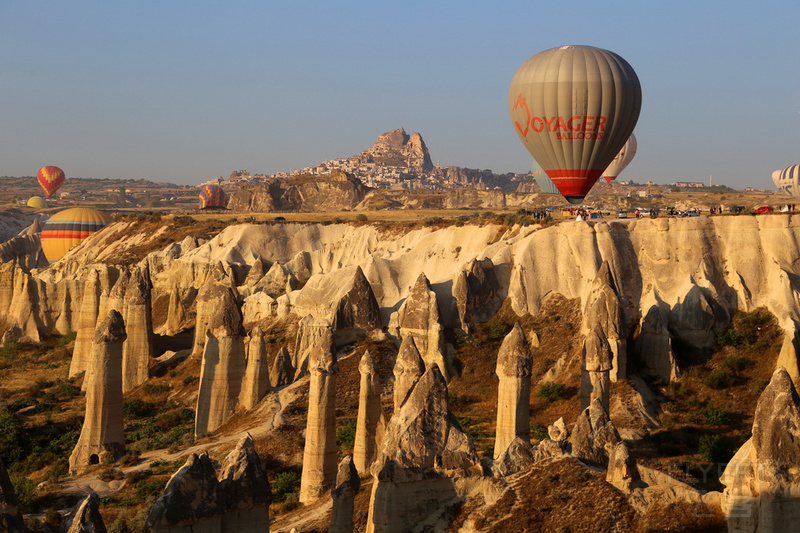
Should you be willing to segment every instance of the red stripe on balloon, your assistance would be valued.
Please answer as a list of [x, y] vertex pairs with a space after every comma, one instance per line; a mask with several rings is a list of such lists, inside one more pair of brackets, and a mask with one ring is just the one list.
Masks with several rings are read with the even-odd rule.
[[44, 230], [41, 234], [41, 238], [77, 238], [81, 239], [85, 238], [95, 232], [93, 231], [72, 231], [66, 230], [60, 231]]

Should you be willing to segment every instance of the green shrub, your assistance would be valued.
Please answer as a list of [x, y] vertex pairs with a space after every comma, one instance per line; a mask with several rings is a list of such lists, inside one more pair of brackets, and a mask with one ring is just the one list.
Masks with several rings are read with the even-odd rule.
[[701, 412], [704, 422], [709, 425], [723, 425], [727, 423], [729, 419], [729, 411], [723, 408], [718, 408], [712, 405], [710, 405]]
[[143, 418], [149, 416], [151, 412], [155, 410], [155, 406], [139, 398], [135, 398], [131, 400], [123, 402], [123, 414], [128, 418]]
[[727, 370], [734, 372], [741, 372], [751, 367], [755, 364], [752, 360], [742, 356], [729, 356], [723, 363], [723, 367]]
[[354, 446], [356, 433], [356, 419], [351, 418], [343, 420], [343, 425], [337, 429], [336, 437], [337, 445], [344, 451], [352, 450]]
[[512, 326], [504, 322], [498, 317], [494, 315], [487, 323], [487, 333], [490, 339], [495, 340], [502, 340], [512, 330]]
[[366, 222], [367, 220], [367, 216], [365, 215], [366, 214], [360, 213], [355, 217], [356, 221], [362, 222]]
[[701, 437], [699, 443], [699, 453], [704, 460], [711, 463], [725, 463], [733, 456], [733, 443], [727, 438], [720, 435], [708, 434]]
[[723, 389], [731, 387], [735, 385], [736, 379], [734, 375], [727, 370], [722, 369], [714, 371], [703, 380], [705, 386], [715, 389]]
[[544, 425], [536, 423], [531, 426], [531, 435], [537, 440], [541, 441], [549, 437], [547, 429]]
[[291, 470], [277, 473], [275, 476], [271, 486], [273, 495], [273, 501], [278, 502], [284, 502], [290, 494], [296, 493], [299, 490], [301, 478], [300, 474]]
[[727, 346], [736, 347], [740, 346], [748, 341], [746, 334], [739, 333], [732, 328], [729, 329], [719, 332], [716, 335], [717, 344], [721, 346]]
[[171, 390], [171, 386], [168, 384], [159, 384], [147, 383], [142, 386], [142, 391], [146, 394], [160, 394], [168, 392]]
[[24, 452], [26, 440], [26, 435], [23, 424], [19, 417], [9, 410], [5, 401], [0, 400], [0, 458], [5, 464], [9, 464], [21, 458]]
[[566, 398], [570, 396], [570, 391], [566, 385], [559, 383], [544, 383], [539, 386], [536, 395], [537, 397], [548, 402], [554, 402], [558, 400]]
[[26, 513], [36, 497], [36, 483], [26, 477], [12, 477], [11, 480], [20, 505], [20, 510]]

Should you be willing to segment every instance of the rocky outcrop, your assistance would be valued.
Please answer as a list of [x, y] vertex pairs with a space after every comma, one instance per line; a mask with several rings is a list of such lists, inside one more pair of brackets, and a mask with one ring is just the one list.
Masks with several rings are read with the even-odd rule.
[[360, 154], [352, 157], [351, 161], [358, 163], [392, 166], [404, 168], [408, 171], [423, 173], [431, 172], [434, 168], [427, 148], [420, 134], [416, 132], [409, 136], [402, 127], [380, 135], [376, 143]]
[[327, 533], [352, 533], [354, 529], [353, 517], [354, 505], [354, 499], [360, 488], [360, 478], [351, 455], [347, 455], [340, 461], [335, 481], [331, 493], [333, 501], [330, 527]]
[[89, 494], [78, 503], [62, 525], [61, 531], [65, 533], [106, 533], [107, 530], [99, 510], [100, 502], [100, 498], [95, 492], [90, 490]]
[[73, 473], [79, 472], [94, 464], [112, 462], [124, 455], [124, 436], [122, 378], [122, 345], [127, 336], [123, 319], [119, 312], [111, 310], [96, 329], [92, 347], [92, 356], [87, 370], [86, 401], [86, 415], [79, 439], [69, 459], [69, 470]]
[[6, 263], [15, 262], [24, 269], [29, 271], [35, 268], [42, 268], [48, 266], [48, 261], [43, 252], [41, 245], [41, 225], [38, 218], [35, 218], [29, 227], [24, 229], [14, 237], [4, 242], [0, 243], [0, 262]]
[[336, 344], [342, 344], [354, 341], [357, 337], [382, 326], [380, 309], [371, 286], [359, 265], [355, 270], [351, 279], [344, 283], [342, 293], [334, 307], [333, 326], [339, 339]]
[[246, 341], [246, 353], [245, 372], [240, 394], [239, 405], [244, 409], [252, 409], [269, 391], [270, 385], [269, 366], [267, 356], [266, 345], [263, 334], [260, 328], [256, 327], [251, 330], [249, 337]]
[[394, 412], [398, 412], [407, 398], [414, 386], [425, 371], [425, 364], [416, 346], [413, 336], [409, 335], [402, 339], [393, 369], [394, 381]]
[[207, 322], [207, 333], [202, 360], [195, 423], [195, 435], [200, 436], [214, 431], [228, 419], [236, 410], [246, 367], [245, 348], [244, 341], [245, 333], [242, 323], [242, 317], [232, 288], [220, 286], [214, 291], [217, 296], [216, 305]]
[[617, 446], [621, 439], [616, 429], [610, 420], [606, 411], [599, 399], [595, 399], [580, 415], [574, 427], [570, 440], [572, 456], [592, 464], [601, 465], [607, 465]]
[[588, 296], [584, 314], [584, 332], [588, 333], [600, 327], [612, 354], [611, 368], [608, 369], [610, 381], [615, 381], [627, 378], [627, 355], [625, 319], [618, 291], [608, 261], [603, 262], [594, 279]]
[[582, 363], [580, 396], [582, 409], [586, 409], [594, 399], [599, 399], [604, 409], [608, 412], [609, 408], [610, 382], [610, 374], [613, 367], [613, 351], [601, 325], [597, 324], [584, 341], [582, 352]]
[[335, 403], [335, 380], [338, 367], [333, 350], [332, 335], [328, 329], [328, 335], [316, 344], [309, 357], [309, 369], [310, 375], [308, 409], [302, 472], [299, 499], [301, 503], [309, 503], [316, 500], [328, 491], [336, 476], [336, 426]]
[[109, 272], [107, 268], [101, 271], [91, 268], [83, 278], [83, 293], [79, 310], [78, 327], [69, 372], [69, 377], [74, 377], [86, 371], [91, 353], [91, 340], [97, 325], [100, 295], [104, 288], [102, 283], [105, 282], [105, 289], [108, 290], [109, 278]]
[[495, 459], [500, 456], [514, 439], [519, 438], [526, 442], [530, 441], [530, 401], [532, 362], [532, 356], [525, 335], [520, 325], [516, 323], [511, 331], [505, 338], [500, 348], [497, 358], [496, 373], [499, 379], [496, 431], [494, 454]]
[[212, 460], [207, 454], [199, 455], [193, 453], [184, 466], [171, 477], [162, 494], [151, 508], [147, 521], [152, 533], [220, 533], [230, 531], [253, 533], [264, 531], [269, 518], [270, 489], [264, 465], [256, 453], [251, 438], [247, 436], [241, 440], [225, 459], [222, 467], [221, 480], [217, 479]]
[[[192, 355], [198, 355], [203, 353], [210, 319], [223, 304], [227, 306], [234, 305], [238, 308], [238, 296], [235, 292], [231, 280], [220, 273], [218, 267], [216, 275], [209, 274], [205, 282], [197, 293], [195, 300], [196, 311], [195, 324], [195, 338]], [[232, 295], [234, 304], [229, 303]]]
[[270, 374], [271, 383], [273, 387], [280, 387], [292, 383], [295, 373], [295, 369], [292, 363], [292, 357], [287, 348], [284, 345], [279, 351], [275, 358]]
[[536, 453], [537, 447], [532, 445], [528, 440], [516, 436], [500, 453], [495, 447], [495, 457], [492, 467], [492, 471], [496, 477], [506, 477], [527, 469], [534, 465], [537, 460]]
[[397, 332], [400, 337], [412, 336], [422, 358], [426, 364], [437, 364], [445, 377], [448, 377], [448, 367], [445, 360], [445, 347], [443, 335], [443, 327], [436, 294], [432, 289], [429, 281], [425, 274], [421, 273], [410, 290], [407, 298], [397, 312]]
[[121, 312], [125, 322], [127, 334], [127, 338], [123, 346], [123, 393], [143, 383], [147, 380], [150, 361], [154, 355], [153, 342], [153, 331], [151, 301], [151, 293], [152, 287], [147, 267], [133, 267], [125, 288], [124, 303]]
[[365, 475], [369, 473], [369, 468], [377, 458], [379, 443], [383, 442], [385, 427], [385, 423], [381, 401], [381, 387], [380, 378], [373, 359], [366, 349], [359, 363], [360, 380], [359, 403], [353, 456], [352, 461], [359, 474]]
[[301, 319], [299, 323], [292, 364], [295, 369], [295, 373], [294, 380], [308, 372], [309, 358], [312, 351], [320, 342], [333, 342], [332, 324], [327, 319], [320, 319], [307, 315]]
[[430, 364], [399, 411], [395, 412], [388, 425], [380, 456], [373, 471], [373, 486], [366, 532], [395, 532], [408, 531], [415, 525], [442, 511], [448, 505], [459, 500], [454, 483], [454, 478], [482, 472], [474, 447], [449, 413], [447, 385], [437, 365]]
[[742, 446], [729, 463], [720, 480], [726, 486], [722, 506], [728, 517], [728, 530], [737, 533], [787, 531], [787, 526], [796, 524], [800, 518], [800, 473], [797, 468], [800, 463], [800, 399], [789, 374], [781, 367], [774, 372], [770, 381], [759, 399], [754, 416], [751, 439]]
[[729, 314], [715, 300], [709, 290], [694, 284], [688, 292], [682, 302], [676, 303], [671, 310], [669, 318], [669, 328], [672, 333], [690, 346], [702, 349], [711, 349], [715, 345], [716, 339], [715, 332], [730, 324]]
[[660, 377], [665, 383], [669, 383], [678, 378], [680, 373], [672, 347], [672, 340], [663, 318], [660, 308], [654, 304], [649, 310], [642, 321], [639, 333], [636, 339], [635, 349], [639, 359], [643, 363], [642, 374]]
[[501, 303], [500, 298], [500, 285], [494, 270], [494, 266], [490, 258], [480, 260], [473, 259], [456, 275], [453, 281], [452, 293], [457, 307], [457, 313], [462, 330], [468, 334], [471, 330], [472, 324], [485, 322], [495, 315]]
[[796, 388], [800, 386], [800, 359], [798, 356], [798, 341], [799, 341], [796, 327], [793, 331], [787, 331], [784, 335], [780, 353], [776, 365], [778, 367], [783, 367], [787, 372], [791, 378]]
[[12, 483], [4, 466], [0, 461], [0, 531], [4, 531], [10, 533], [24, 533], [26, 530], [23, 517], [19, 510], [19, 502]]
[[627, 493], [639, 482], [640, 476], [636, 462], [631, 455], [627, 445], [621, 440], [615, 447], [613, 452], [610, 456], [606, 478], [607, 482], [613, 485], [620, 490]]

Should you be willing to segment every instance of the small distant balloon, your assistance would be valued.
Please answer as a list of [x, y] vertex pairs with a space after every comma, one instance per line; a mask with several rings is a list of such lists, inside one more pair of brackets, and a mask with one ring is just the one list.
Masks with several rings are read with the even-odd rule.
[[781, 170], [777, 170], [772, 173], [772, 179], [777, 188], [786, 194], [793, 197], [800, 197], [800, 165], [793, 165]]
[[200, 209], [213, 209], [211, 208], [223, 209], [227, 207], [228, 198], [222, 187], [215, 185], [206, 185], [201, 188], [199, 195], [200, 205]]
[[43, 209], [48, 207], [47, 203], [45, 199], [39, 196], [33, 196], [27, 200], [26, 206], [38, 209]]
[[534, 180], [544, 193], [551, 194], [559, 194], [558, 189], [551, 179], [546, 174], [542, 168], [534, 158], [531, 169], [531, 174]]
[[54, 166], [44, 166], [38, 171], [37, 176], [38, 181], [45, 194], [45, 197], [49, 199], [58, 190], [65, 180], [65, 174], [61, 168]]
[[603, 174], [604, 179], [609, 183], [617, 178], [617, 177], [629, 164], [635, 156], [637, 149], [637, 141], [635, 135], [631, 133], [631, 136]]
[[528, 59], [516, 72], [509, 88], [508, 103], [511, 120], [520, 139], [569, 203], [579, 204], [622, 148], [632, 133], [638, 119], [641, 108], [641, 87], [635, 71], [622, 57], [610, 51], [590, 46], [563, 46], [541, 52]]
[[102, 211], [90, 208], [71, 208], [59, 212], [48, 219], [41, 232], [41, 241], [42, 249], [46, 257], [51, 263], [60, 259], [71, 249], [79, 244], [92, 234], [104, 227], [112, 221], [111, 217]]

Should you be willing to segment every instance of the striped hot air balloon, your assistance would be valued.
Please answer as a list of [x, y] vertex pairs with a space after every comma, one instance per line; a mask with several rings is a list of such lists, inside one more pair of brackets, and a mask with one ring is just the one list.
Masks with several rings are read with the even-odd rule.
[[792, 197], [800, 197], [800, 165], [793, 165], [781, 170], [777, 170], [773, 172], [772, 177], [773, 181], [778, 189]]
[[91, 234], [101, 229], [112, 221], [111, 217], [102, 211], [90, 208], [70, 208], [53, 215], [45, 224], [41, 233], [41, 245], [46, 258], [51, 262], [57, 261]]
[[222, 187], [215, 185], [204, 185], [201, 189], [199, 196], [200, 204], [200, 209], [210, 209], [214, 208], [219, 209], [223, 209], [227, 207], [228, 198]]
[[61, 168], [54, 166], [44, 166], [38, 171], [37, 176], [38, 181], [44, 192], [46, 198], [51, 198], [52, 196], [63, 183], [65, 180], [65, 174]]

